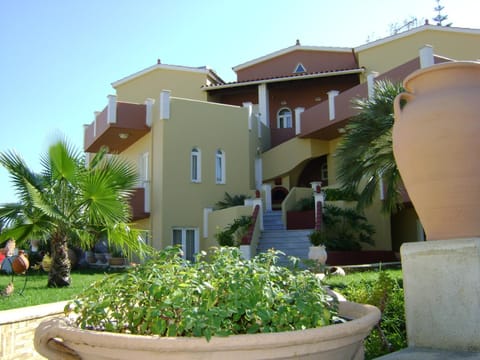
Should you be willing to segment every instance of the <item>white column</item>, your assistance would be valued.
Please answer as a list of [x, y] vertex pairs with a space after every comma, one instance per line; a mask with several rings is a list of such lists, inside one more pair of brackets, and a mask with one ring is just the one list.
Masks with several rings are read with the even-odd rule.
[[255, 114], [255, 115], [257, 126], [258, 137], [259, 139], [262, 138], [262, 127], [261, 114], [259, 113]]
[[377, 72], [370, 72], [367, 77], [367, 83], [368, 93], [368, 97], [371, 98], [374, 94], [374, 90], [375, 78], [380, 74]]
[[153, 106], [155, 102], [155, 100], [151, 98], [147, 98], [145, 101], [146, 109], [146, 124], [149, 128], [150, 127], [152, 126], [153, 118]]
[[203, 236], [204, 238], [208, 238], [209, 233], [208, 232], [208, 227], [209, 223], [208, 220], [209, 214], [214, 210], [211, 208], [204, 208], [203, 211]]
[[264, 194], [265, 203], [266, 211], [272, 211], [272, 206], [271, 189], [271, 185], [269, 184], [263, 184], [262, 187]]
[[335, 118], [335, 98], [339, 93], [340, 92], [336, 90], [332, 90], [327, 93], [328, 94], [329, 112], [329, 120], [334, 120]]
[[298, 135], [301, 133], [301, 115], [304, 111], [306, 109], [302, 107], [298, 107], [294, 109], [295, 113], [295, 134]]
[[419, 51], [420, 62], [420, 66], [421, 68], [425, 68], [433, 65], [434, 63], [433, 47], [430, 45], [424, 45]]
[[255, 159], [255, 183], [256, 189], [261, 189], [261, 188], [263, 181], [263, 167], [262, 158], [258, 156]]
[[97, 134], [97, 118], [100, 113], [99, 111], [95, 111], [94, 114], [94, 120], [93, 133], [93, 137], [95, 138]]
[[251, 102], [244, 102], [243, 105], [243, 107], [248, 109], [248, 130], [252, 130], [252, 126], [253, 106]]
[[260, 84], [258, 87], [259, 110], [260, 114], [260, 119], [262, 123], [269, 127], [269, 106], [268, 89], [267, 84]]
[[160, 120], [168, 120], [170, 117], [170, 99], [171, 91], [169, 90], [162, 90], [160, 94], [160, 99], [159, 103], [160, 111]]
[[116, 99], [117, 99], [116, 95], [108, 95], [107, 98], [108, 98], [107, 115], [107, 123], [110, 124], [116, 123], [116, 110], [117, 108], [116, 103]]

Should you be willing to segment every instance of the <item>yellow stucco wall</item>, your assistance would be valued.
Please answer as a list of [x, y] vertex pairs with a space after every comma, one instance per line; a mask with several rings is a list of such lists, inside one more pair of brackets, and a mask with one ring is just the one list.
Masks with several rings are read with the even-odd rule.
[[293, 138], [288, 141], [277, 146], [262, 154], [263, 164], [263, 178], [267, 181], [277, 177], [283, 176], [307, 159], [308, 159], [328, 154], [329, 151], [328, 142], [315, 139], [309, 139]]
[[480, 58], [480, 30], [470, 30], [462, 31], [454, 29], [449, 29], [433, 27], [422, 27], [423, 31], [416, 31], [407, 36], [402, 34], [378, 41], [378, 46], [375, 42], [360, 47], [356, 49], [360, 67], [366, 67], [365, 75], [372, 71], [376, 71], [382, 73], [419, 56], [419, 49], [427, 44], [433, 46], [434, 54], [458, 60], [476, 60]]
[[[153, 217], [154, 243], [157, 247], [163, 247], [171, 244], [171, 232], [173, 227], [189, 227], [198, 229], [201, 240], [203, 231], [203, 209], [213, 207], [216, 202], [223, 200], [225, 192], [232, 194], [247, 194], [250, 190], [249, 138], [247, 109], [238, 107], [176, 98], [171, 98], [171, 117], [167, 120], [160, 120], [159, 128], [154, 134], [154, 149], [155, 189], [154, 200], [159, 209]], [[190, 154], [194, 147], [201, 150], [201, 183], [191, 183], [190, 178]], [[215, 184], [215, 154], [218, 149], [225, 151], [226, 165], [226, 184]]]
[[[130, 80], [116, 86], [117, 97], [118, 101], [132, 102], [137, 103], [142, 103], [148, 98], [154, 98], [157, 102], [161, 91], [167, 89], [171, 91], [172, 96], [182, 97], [199, 100], [206, 100], [206, 92], [201, 89], [201, 86], [206, 84], [207, 75], [206, 71], [183, 71], [158, 68], [141, 75], [134, 77]], [[154, 116], [158, 116], [158, 112], [154, 112]]]

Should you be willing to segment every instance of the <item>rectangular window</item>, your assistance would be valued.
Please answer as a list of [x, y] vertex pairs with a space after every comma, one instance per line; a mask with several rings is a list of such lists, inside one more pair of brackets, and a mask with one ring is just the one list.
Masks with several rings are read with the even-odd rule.
[[191, 181], [193, 182], [197, 182], [197, 183], [201, 182], [201, 154], [199, 149], [195, 148], [191, 151]]
[[181, 246], [183, 253], [183, 258], [188, 259], [186, 260], [194, 261], [195, 255], [199, 250], [199, 232], [197, 228], [174, 228], [172, 235], [172, 244]]
[[217, 150], [215, 161], [215, 173], [216, 183], [219, 184], [225, 184], [226, 181], [225, 176], [226, 178], [225, 163], [225, 153], [221, 150]]

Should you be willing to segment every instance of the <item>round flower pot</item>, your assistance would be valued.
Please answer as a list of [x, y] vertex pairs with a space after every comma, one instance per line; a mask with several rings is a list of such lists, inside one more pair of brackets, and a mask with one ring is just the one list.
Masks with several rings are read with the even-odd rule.
[[[480, 131], [480, 62], [452, 62], [439, 64], [415, 71], [404, 80], [405, 93], [398, 95], [394, 102], [395, 120], [392, 136], [394, 156], [404, 184], [424, 228], [428, 240], [476, 237], [480, 236], [480, 221], [478, 221], [478, 205], [480, 201], [480, 168], [477, 157], [480, 152], [480, 142], [478, 138]], [[401, 109], [401, 100], [407, 101]]]
[[163, 337], [120, 334], [83, 330], [67, 325], [66, 319], [58, 318], [43, 321], [36, 330], [34, 340], [35, 347], [38, 352], [49, 359], [134, 359], [208, 359], [212, 360], [261, 359], [363, 359], [363, 340], [380, 318], [380, 311], [373, 306], [347, 302], [340, 302], [340, 315], [354, 320], [344, 323], [306, 330], [276, 333], [241, 335], [211, 338], [209, 342], [204, 338], [188, 337]]
[[22, 274], [24, 273], [28, 270], [29, 266], [29, 261], [23, 250], [20, 250], [18, 256], [15, 257], [12, 263], [12, 268], [15, 274]]
[[310, 246], [309, 249], [308, 258], [312, 260], [314, 260], [323, 265], [326, 263], [327, 257], [327, 253], [325, 247], [326, 246], [321, 245], [319, 246]]

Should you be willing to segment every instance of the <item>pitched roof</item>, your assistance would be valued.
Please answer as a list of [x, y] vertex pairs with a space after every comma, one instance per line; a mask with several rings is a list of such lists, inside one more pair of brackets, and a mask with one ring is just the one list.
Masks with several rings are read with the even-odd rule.
[[197, 73], [203, 73], [208, 75], [212, 79], [214, 83], [224, 83], [224, 81], [211, 69], [205, 66], [199, 67], [190, 67], [186, 66], [172, 65], [158, 63], [154, 65], [134, 73], [118, 80], [110, 84], [115, 88], [121, 85], [125, 84], [127, 82], [149, 73], [158, 69], [179, 71], [183, 71]]
[[413, 28], [412, 29], [389, 36], [355, 47], [353, 50], [357, 52], [368, 49], [372, 47], [378, 46], [392, 41], [410, 36], [417, 33], [430, 30], [431, 31], [446, 32], [468, 34], [480, 35], [480, 29], [461, 28], [455, 27], [451, 27], [432, 25], [427, 24]]
[[301, 50], [307, 51], [326, 52], [334, 52], [351, 53], [353, 48], [339, 47], [326, 47], [310, 46], [294, 45], [274, 52], [266, 55], [246, 62], [233, 67], [232, 69], [236, 72], [243, 69], [259, 63], [263, 62], [294, 51]]
[[254, 85], [264, 83], [269, 83], [287, 81], [298, 80], [302, 80], [314, 78], [326, 77], [344, 75], [352, 74], [356, 74], [364, 72], [365, 68], [353, 68], [349, 69], [342, 69], [330, 70], [321, 72], [317, 72], [294, 74], [286, 76], [271, 77], [254, 79], [242, 81], [235, 82], [231, 82], [220, 84], [215, 84], [207, 86], [202, 86], [203, 89], [207, 91], [244, 86]]

